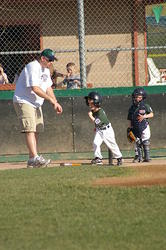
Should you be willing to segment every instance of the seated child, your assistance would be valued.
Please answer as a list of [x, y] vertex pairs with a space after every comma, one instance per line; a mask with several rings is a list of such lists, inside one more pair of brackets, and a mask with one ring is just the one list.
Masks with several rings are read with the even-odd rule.
[[80, 76], [77, 72], [75, 63], [71, 62], [66, 65], [67, 74], [64, 80], [63, 81], [63, 85], [66, 85], [67, 87], [67, 89], [76, 89], [81, 87]]
[[8, 80], [6, 73], [5, 74], [2, 66], [0, 63], [0, 84], [8, 84], [9, 83]]
[[54, 70], [52, 74], [51, 73], [51, 78], [53, 83], [52, 88], [57, 88], [58, 85], [57, 80], [58, 77], [64, 78], [66, 76], [64, 74], [60, 73], [55, 70]]
[[52, 83], [52, 88], [57, 88], [58, 84], [57, 81], [58, 77], [64, 78], [66, 75], [59, 72], [54, 68], [53, 64], [51, 64], [49, 68], [51, 77], [53, 84]]

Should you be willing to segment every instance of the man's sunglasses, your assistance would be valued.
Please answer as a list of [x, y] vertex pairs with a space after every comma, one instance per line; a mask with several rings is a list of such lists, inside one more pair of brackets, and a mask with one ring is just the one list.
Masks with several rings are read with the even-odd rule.
[[48, 61], [46, 62], [53, 62], [53, 60], [46, 57], [44, 58]]

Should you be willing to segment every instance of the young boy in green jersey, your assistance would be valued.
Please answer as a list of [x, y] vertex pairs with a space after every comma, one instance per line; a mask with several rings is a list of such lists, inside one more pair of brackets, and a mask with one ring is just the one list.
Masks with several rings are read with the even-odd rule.
[[122, 155], [116, 142], [115, 137], [114, 131], [109, 120], [108, 119], [106, 114], [104, 110], [100, 107], [102, 100], [102, 99], [101, 95], [97, 92], [91, 92], [85, 97], [86, 101], [86, 104], [90, 107], [90, 111], [88, 113], [89, 118], [94, 122], [95, 126], [95, 135], [93, 143], [94, 151], [94, 156], [95, 158], [90, 162], [93, 164], [103, 164], [102, 159], [103, 158], [101, 152], [101, 144], [104, 142], [111, 151], [113, 153], [113, 157], [117, 159], [117, 166], [122, 165]]

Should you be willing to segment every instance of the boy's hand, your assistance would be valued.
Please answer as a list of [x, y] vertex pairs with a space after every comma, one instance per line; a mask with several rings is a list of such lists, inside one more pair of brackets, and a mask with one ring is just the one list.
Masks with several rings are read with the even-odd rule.
[[72, 75], [71, 74], [69, 71], [66, 75], [67, 79], [68, 78]]
[[142, 123], [143, 119], [145, 119], [145, 115], [143, 115], [139, 114], [137, 118], [140, 123], [141, 121]]
[[92, 112], [93, 111], [89, 111], [88, 114], [88, 115], [91, 119], [93, 117]]
[[81, 83], [77, 80], [74, 80], [74, 83], [78, 83], [76, 84]]

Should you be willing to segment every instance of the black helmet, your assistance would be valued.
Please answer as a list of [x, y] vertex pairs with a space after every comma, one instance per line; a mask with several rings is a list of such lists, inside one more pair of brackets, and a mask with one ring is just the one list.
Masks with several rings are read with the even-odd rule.
[[100, 106], [102, 102], [102, 98], [100, 94], [97, 92], [91, 92], [87, 95], [89, 96], [85, 96], [86, 102], [86, 103], [89, 107], [88, 100], [88, 99], [93, 100], [94, 105], [99, 107]]
[[133, 91], [132, 96], [133, 100], [136, 96], [141, 95], [143, 98], [143, 100], [146, 99], [147, 95], [146, 90], [145, 92], [144, 88], [140, 87], [138, 88], [137, 88]]

